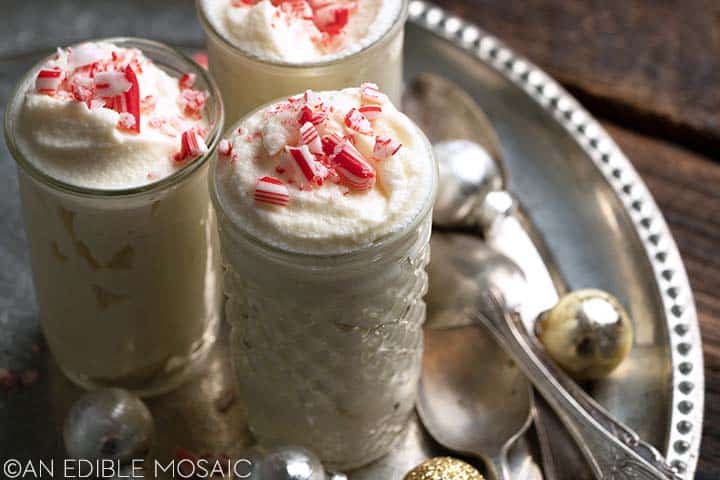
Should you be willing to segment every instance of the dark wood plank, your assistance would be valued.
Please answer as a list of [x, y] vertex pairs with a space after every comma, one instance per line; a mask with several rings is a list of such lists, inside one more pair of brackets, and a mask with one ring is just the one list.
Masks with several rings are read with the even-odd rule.
[[705, 418], [698, 478], [720, 478], [720, 298], [717, 294], [720, 290], [720, 201], [720, 167], [707, 158], [662, 141], [609, 124], [605, 124], [608, 130], [639, 171], [653, 194], [670, 226], [689, 274], [699, 315], [704, 345], [706, 376]]
[[720, 154], [720, 14], [720, 2], [713, 0], [527, 0], [520, 2], [501, 0], [438, 0], [439, 4], [475, 22], [533, 60], [568, 87], [594, 112], [611, 119], [616, 123], [674, 140], [713, 155]]

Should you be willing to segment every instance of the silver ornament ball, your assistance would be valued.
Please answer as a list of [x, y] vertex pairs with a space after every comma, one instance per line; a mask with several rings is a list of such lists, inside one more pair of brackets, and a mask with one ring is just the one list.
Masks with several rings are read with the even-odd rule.
[[144, 458], [149, 450], [154, 432], [154, 424], [152, 416], [145, 404], [136, 396], [124, 390], [118, 389], [103, 389], [83, 395], [71, 408], [65, 420], [63, 434], [67, 454], [72, 458], [93, 460], [110, 459], [125, 462], [138, 458]]
[[276, 448], [266, 451], [256, 468], [259, 480], [327, 480], [321, 461], [317, 456], [305, 448], [294, 446], [285, 446], [287, 447]]
[[552, 359], [573, 378], [580, 381], [601, 379], [607, 376], [625, 360], [631, 350], [633, 339], [633, 328], [628, 314], [616, 298], [601, 290], [587, 289], [572, 292], [561, 298], [557, 305], [541, 316], [537, 326], [537, 336]]

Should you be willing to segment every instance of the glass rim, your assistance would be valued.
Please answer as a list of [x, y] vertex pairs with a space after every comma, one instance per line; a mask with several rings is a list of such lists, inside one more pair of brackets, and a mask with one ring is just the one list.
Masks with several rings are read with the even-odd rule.
[[[224, 110], [218, 87], [209, 72], [180, 50], [164, 43], [139, 37], [108, 37], [86, 40], [69, 45], [63, 48], [70, 48], [91, 42], [106, 42], [129, 48], [137, 48], [144, 51], [143, 46], [166, 51], [175, 56], [188, 66], [188, 72], [198, 75], [207, 86], [216, 111], [213, 118], [208, 118], [211, 127], [205, 140], [208, 148], [206, 153], [169, 175], [153, 182], [134, 187], [113, 189], [86, 187], [61, 180], [43, 171], [28, 160], [16, 141], [16, 127], [18, 111], [27, 86], [50, 56], [44, 57], [33, 65], [18, 81], [13, 88], [4, 116], [4, 132], [7, 146], [16, 163], [34, 179], [63, 192], [82, 196], [115, 198], [133, 196], [161, 191], [180, 182], [208, 163], [221, 137], [224, 121]], [[151, 57], [147, 57], [161, 67], [174, 68]]]
[[[382, 259], [380, 251], [390, 245], [401, 243], [404, 238], [420, 226], [434, 206], [438, 189], [439, 175], [438, 166], [431, 143], [422, 130], [410, 119], [412, 126], [416, 129], [429, 156], [431, 165], [431, 180], [430, 189], [421, 208], [417, 210], [411, 221], [407, 222], [402, 228], [361, 247], [345, 252], [332, 253], [312, 252], [305, 252], [286, 249], [268, 242], [237, 224], [225, 211], [224, 203], [219, 198], [216, 179], [214, 173], [218, 159], [216, 154], [211, 161], [208, 178], [210, 186], [210, 195], [218, 220], [218, 225], [229, 224], [233, 231], [240, 235], [243, 239], [260, 248], [262, 252], [275, 258], [282, 258], [286, 260], [290, 258], [297, 260], [296, 264], [307, 262], [315, 269], [321, 269], [334, 266], [336, 261], [344, 260], [349, 263], [366, 261], [368, 255], [376, 255], [369, 261], [373, 263]], [[233, 131], [246, 119], [276, 103], [286, 97], [282, 97], [265, 104], [248, 113], [226, 130], [228, 133]], [[329, 263], [325, 265], [317, 265], [318, 260]]]
[[224, 46], [241, 55], [249, 60], [272, 67], [296, 69], [328, 67], [356, 57], [388, 41], [398, 29], [403, 26], [408, 15], [409, 7], [409, 0], [401, 0], [401, 7], [395, 19], [389, 28], [373, 42], [359, 50], [348, 55], [330, 59], [311, 62], [300, 63], [270, 60], [265, 59], [242, 48], [233, 43], [218, 31], [208, 18], [202, 4], [205, 0], [195, 0], [196, 8], [199, 20], [206, 34], [210, 34]]

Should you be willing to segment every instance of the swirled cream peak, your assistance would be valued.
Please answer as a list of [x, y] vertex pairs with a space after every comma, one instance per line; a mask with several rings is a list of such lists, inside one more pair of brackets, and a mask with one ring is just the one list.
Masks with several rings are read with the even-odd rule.
[[157, 66], [139, 50], [122, 48], [110, 43], [98, 42], [61, 49], [38, 70], [34, 85], [29, 85], [19, 112], [16, 135], [18, 144], [24, 156], [41, 171], [58, 180], [82, 187], [102, 189], [122, 189], [142, 186], [170, 175], [207, 150], [203, 139], [207, 123], [203, 112], [208, 93], [193, 89], [194, 76], [188, 73], [180, 78], [173, 77]]
[[244, 119], [231, 131], [230, 138], [221, 142], [212, 180], [223, 212], [250, 234], [270, 244], [292, 251], [312, 253], [341, 253], [369, 245], [408, 225], [428, 202], [432, 189], [435, 165], [426, 139], [413, 122], [395, 108], [374, 84], [365, 84], [360, 88], [323, 92], [309, 92], [260, 109]]
[[304, 63], [329, 60], [354, 53], [372, 44], [391, 28], [402, 8], [402, 0], [203, 0], [202, 7], [208, 20], [216, 31], [228, 41], [243, 50], [262, 59], [292, 63]]

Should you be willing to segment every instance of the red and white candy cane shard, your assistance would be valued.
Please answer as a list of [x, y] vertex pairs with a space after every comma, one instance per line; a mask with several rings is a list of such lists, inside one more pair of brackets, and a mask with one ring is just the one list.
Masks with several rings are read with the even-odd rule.
[[323, 136], [321, 140], [324, 153], [329, 157], [332, 157], [337, 154], [340, 150], [345, 140], [336, 133], [331, 133]]
[[179, 162], [191, 158], [195, 158], [206, 153], [208, 149], [200, 132], [196, 129], [191, 129], [183, 132], [181, 138], [181, 151], [175, 156], [175, 160]]
[[279, 206], [286, 206], [289, 202], [289, 191], [286, 185], [280, 180], [274, 177], [269, 176], [265, 176], [257, 180], [255, 188], [254, 197], [256, 202]]
[[72, 48], [68, 55], [68, 67], [72, 70], [99, 62], [103, 60], [107, 57], [106, 53], [99, 47], [92, 43], [86, 43]]
[[321, 141], [317, 128], [310, 122], [305, 122], [300, 128], [300, 134], [302, 143], [308, 147], [311, 153], [316, 154], [324, 154]]
[[286, 146], [285, 150], [291, 157], [308, 185], [321, 186], [328, 173], [326, 168], [321, 162], [317, 161], [316, 157], [312, 154], [307, 146], [305, 145], [299, 147], [294, 147]]
[[[127, 66], [123, 74], [123, 78], [130, 86], [127, 90], [120, 94], [113, 96], [108, 103], [108, 107], [113, 109], [119, 113], [127, 113], [133, 116], [135, 120], [131, 127], [125, 129], [139, 133], [140, 131], [140, 120], [141, 104], [139, 83], [134, 71], [130, 66]], [[124, 128], [129, 122], [124, 122], [119, 125]], [[98, 76], [94, 77], [97, 81]], [[98, 95], [103, 97], [106, 95]], [[96, 82], [96, 89], [98, 87]]]
[[232, 154], [232, 143], [227, 139], [222, 139], [219, 143], [217, 148], [218, 152], [221, 156], [228, 157]]
[[358, 111], [363, 114], [366, 118], [370, 120], [374, 120], [379, 117], [382, 113], [382, 106], [378, 105], [363, 105], [358, 108]]
[[35, 84], [36, 91], [40, 93], [49, 94], [55, 93], [63, 81], [64, 74], [61, 70], [55, 69], [43, 69], [38, 72]]
[[313, 107], [319, 105], [322, 101], [320, 95], [312, 90], [308, 89], [303, 95], [304, 103], [308, 106]]
[[94, 78], [94, 82], [97, 96], [105, 98], [115, 97], [128, 91], [132, 85], [128, 80], [124, 72], [118, 71], [109, 71], [105, 72], [98, 72]]
[[383, 103], [387, 100], [387, 96], [381, 92], [379, 88], [376, 84], [370, 82], [366, 82], [361, 85], [360, 90], [361, 97], [363, 101], [371, 103]]
[[204, 51], [200, 51], [192, 54], [191, 58], [199, 65], [205, 69], [206, 69], [207, 71], [209, 62], [207, 53], [203, 52]]
[[365, 135], [368, 135], [372, 133], [372, 126], [367, 118], [356, 108], [352, 108], [346, 115], [344, 121], [345, 125], [352, 130]]
[[313, 21], [318, 29], [319, 30], [330, 35], [335, 35], [340, 33], [348, 23], [349, 19], [350, 8], [348, 6], [341, 4], [331, 3], [314, 11]]
[[373, 150], [373, 157], [378, 160], [383, 160], [389, 158], [399, 151], [402, 145], [396, 140], [388, 136], [378, 136], [375, 138], [375, 142]]
[[[332, 157], [332, 162], [336, 172], [339, 174], [343, 182], [353, 189], [358, 190], [368, 190], [372, 188], [375, 182], [376, 174], [372, 167], [351, 143], [342, 140], [339, 147], [335, 147], [336, 154]], [[329, 139], [328, 143], [334, 143], [335, 139]]]
[[315, 125], [319, 125], [325, 122], [328, 118], [327, 112], [321, 111], [315, 111], [309, 106], [306, 105], [300, 108], [299, 123], [302, 124], [309, 122]]
[[308, 20], [312, 20], [313, 16], [313, 10], [306, 0], [284, 0], [279, 6], [281, 10], [282, 10], [288, 15]]
[[179, 82], [179, 86], [181, 90], [192, 88], [196, 81], [196, 74], [192, 73], [185, 73], [180, 77]]
[[123, 129], [133, 131], [136, 125], [136, 121], [135, 118], [132, 114], [124, 112], [125, 113], [120, 113], [118, 121], [118, 126]]

